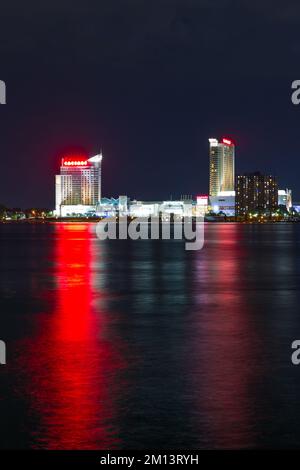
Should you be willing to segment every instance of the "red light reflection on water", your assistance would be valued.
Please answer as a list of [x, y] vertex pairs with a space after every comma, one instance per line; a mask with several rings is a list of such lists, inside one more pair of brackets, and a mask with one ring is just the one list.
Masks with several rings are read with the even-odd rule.
[[93, 278], [95, 274], [93, 267], [95, 252], [93, 248], [93, 240], [90, 235], [91, 225], [57, 225], [56, 233], [55, 268], [57, 287], [54, 293], [56, 300], [55, 309], [42, 324], [43, 330], [29, 348], [32, 383], [28, 386], [30, 390], [32, 412], [37, 416], [40, 423], [33, 437], [33, 447], [52, 449], [95, 449], [114, 448], [118, 444], [117, 413], [116, 407], [121, 384], [117, 374], [124, 365], [117, 348], [111, 342], [107, 333], [107, 318], [99, 301], [101, 294], [94, 285]]

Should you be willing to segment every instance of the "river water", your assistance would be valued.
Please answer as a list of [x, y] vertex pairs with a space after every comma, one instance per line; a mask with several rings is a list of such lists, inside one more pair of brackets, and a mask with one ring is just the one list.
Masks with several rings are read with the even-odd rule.
[[300, 446], [300, 368], [291, 364], [291, 342], [300, 337], [300, 226], [295, 224], [277, 225], [207, 224], [205, 228], [205, 247], [199, 251], [185, 251], [183, 240], [98, 241], [93, 223], [51, 224], [0, 224], [0, 339], [6, 342], [8, 364], [0, 366], [0, 448], [5, 449], [144, 449], [271, 448]]

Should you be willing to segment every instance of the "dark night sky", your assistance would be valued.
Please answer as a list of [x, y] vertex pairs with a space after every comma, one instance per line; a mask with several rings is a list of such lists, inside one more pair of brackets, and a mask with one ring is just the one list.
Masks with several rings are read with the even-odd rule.
[[12, 207], [44, 206], [54, 209], [54, 174], [58, 171], [59, 158], [67, 147], [83, 147], [90, 155], [103, 149], [103, 192], [106, 197], [122, 194], [144, 199], [156, 199], [208, 192], [208, 137], [231, 136], [236, 142], [236, 164], [238, 172], [260, 170], [277, 174], [281, 187], [290, 186], [294, 192], [294, 199], [300, 199], [300, 141], [299, 136], [300, 108], [291, 104], [291, 81], [299, 79], [300, 47], [300, 5], [298, 1], [160, 0], [97, 0], [23, 1], [11, 0], [1, 3], [0, 54], [0, 78], [7, 83], [7, 105], [0, 107], [1, 138], [0, 143], [1, 173], [0, 202]]

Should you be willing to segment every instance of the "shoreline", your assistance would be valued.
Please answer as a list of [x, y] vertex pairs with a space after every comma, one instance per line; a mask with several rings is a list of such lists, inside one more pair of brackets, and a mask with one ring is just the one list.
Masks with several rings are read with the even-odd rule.
[[[15, 220], [0, 220], [0, 224], [4, 225], [8, 224], [15, 225], [20, 225], [24, 224], [28, 225], [33, 224], [37, 225], [44, 224], [71, 223], [75, 224], [84, 223], [90, 223], [95, 224], [105, 219], [102, 218], [50, 218], [46, 219], [37, 219]], [[286, 224], [296, 224], [300, 223], [300, 220], [276, 220], [254, 221], [227, 220], [226, 220], [204, 220], [204, 224], [236, 224], [247, 225]], [[180, 222], [168, 221], [159, 221], [160, 224], [167, 223], [173, 225]], [[127, 221], [128, 224], [136, 219], [131, 219]], [[116, 220], [116, 223], [119, 224], [119, 220]], [[195, 223], [195, 220], [192, 221]]]

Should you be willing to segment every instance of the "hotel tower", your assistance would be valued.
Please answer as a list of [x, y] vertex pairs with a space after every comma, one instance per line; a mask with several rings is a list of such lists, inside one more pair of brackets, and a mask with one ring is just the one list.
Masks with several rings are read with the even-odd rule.
[[75, 214], [85, 214], [96, 210], [97, 203], [101, 200], [101, 171], [102, 153], [91, 158], [87, 158], [80, 155], [62, 157], [60, 169], [60, 174], [55, 176], [56, 188], [56, 215], [63, 216]]
[[209, 141], [210, 146], [209, 153], [210, 164], [209, 179], [209, 196], [213, 197], [217, 196], [221, 193], [226, 194], [232, 193], [235, 188], [235, 146], [231, 140], [223, 138], [221, 142], [214, 138], [210, 138]]

